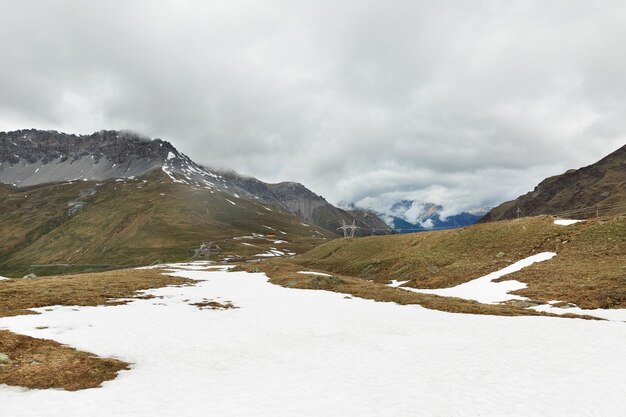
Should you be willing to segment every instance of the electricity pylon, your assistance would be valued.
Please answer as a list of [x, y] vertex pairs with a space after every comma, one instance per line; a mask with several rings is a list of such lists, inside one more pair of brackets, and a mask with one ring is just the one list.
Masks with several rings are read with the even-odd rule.
[[344, 235], [344, 239], [349, 237], [354, 238], [355, 232], [355, 231], [358, 227], [355, 223], [356, 219], [353, 219], [353, 224], [348, 226], [342, 218], [342, 226], [337, 228], [337, 230], [342, 230]]

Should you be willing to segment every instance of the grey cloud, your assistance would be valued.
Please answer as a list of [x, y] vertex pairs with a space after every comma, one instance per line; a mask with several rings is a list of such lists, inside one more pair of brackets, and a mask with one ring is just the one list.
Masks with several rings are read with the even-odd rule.
[[67, 1], [3, 1], [0, 19], [0, 111], [0, 130], [35, 127], [85, 133], [101, 129], [130, 129], [168, 140], [197, 161], [214, 167], [229, 168], [270, 181], [299, 180], [333, 202], [361, 202], [375, 207], [400, 198], [417, 198], [458, 210], [499, 202], [527, 191], [545, 176], [591, 163], [626, 143], [626, 57], [620, 53], [626, 38], [626, 4], [620, 1], [476, 1], [342, 1], [296, 2], [273, 0], [263, 2]]

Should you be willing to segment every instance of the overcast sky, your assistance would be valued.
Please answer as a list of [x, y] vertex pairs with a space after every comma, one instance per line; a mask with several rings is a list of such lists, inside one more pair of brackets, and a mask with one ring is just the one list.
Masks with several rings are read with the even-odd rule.
[[334, 203], [345, 201], [381, 208], [396, 199], [409, 198], [443, 204], [452, 212], [483, 205], [494, 205], [528, 191], [544, 177], [592, 163], [626, 143], [626, 1], [546, 1], [392, 1], [388, 0], [244, 1], [58, 1], [0, 0], [0, 131], [31, 127], [86, 134], [103, 129], [129, 129], [168, 140], [198, 163], [231, 169], [269, 181], [298, 180]]

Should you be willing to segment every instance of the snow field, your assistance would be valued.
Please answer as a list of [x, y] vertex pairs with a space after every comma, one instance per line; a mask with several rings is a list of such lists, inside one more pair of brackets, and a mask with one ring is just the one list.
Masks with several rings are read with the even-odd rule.
[[[289, 289], [269, 284], [265, 275], [240, 272], [180, 270], [171, 274], [200, 280], [195, 286], [168, 287], [144, 292], [162, 298], [134, 301], [126, 305], [105, 307], [56, 307], [51, 311], [38, 309], [43, 314], [1, 318], [0, 327], [36, 337], [48, 338], [106, 357], [117, 357], [134, 365], [102, 388], [75, 392], [55, 390], [28, 390], [0, 385], [0, 415], [13, 417], [84, 416], [156, 417], [163, 416], [392, 416], [563, 416], [622, 415], [626, 407], [626, 362], [619, 356], [626, 341], [626, 327], [623, 323], [537, 317], [505, 317], [462, 315], [353, 298], [332, 292]], [[201, 310], [189, 304], [204, 299], [231, 301], [239, 309], [225, 310]]]

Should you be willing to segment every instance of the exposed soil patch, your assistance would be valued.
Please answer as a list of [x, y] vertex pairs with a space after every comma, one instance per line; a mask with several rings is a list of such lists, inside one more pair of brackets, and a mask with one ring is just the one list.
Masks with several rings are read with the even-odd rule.
[[215, 310], [237, 309], [238, 307], [228, 301], [223, 302], [219, 302], [214, 300], [206, 300], [206, 299], [200, 302], [190, 304], [195, 306], [202, 310], [206, 309]]

